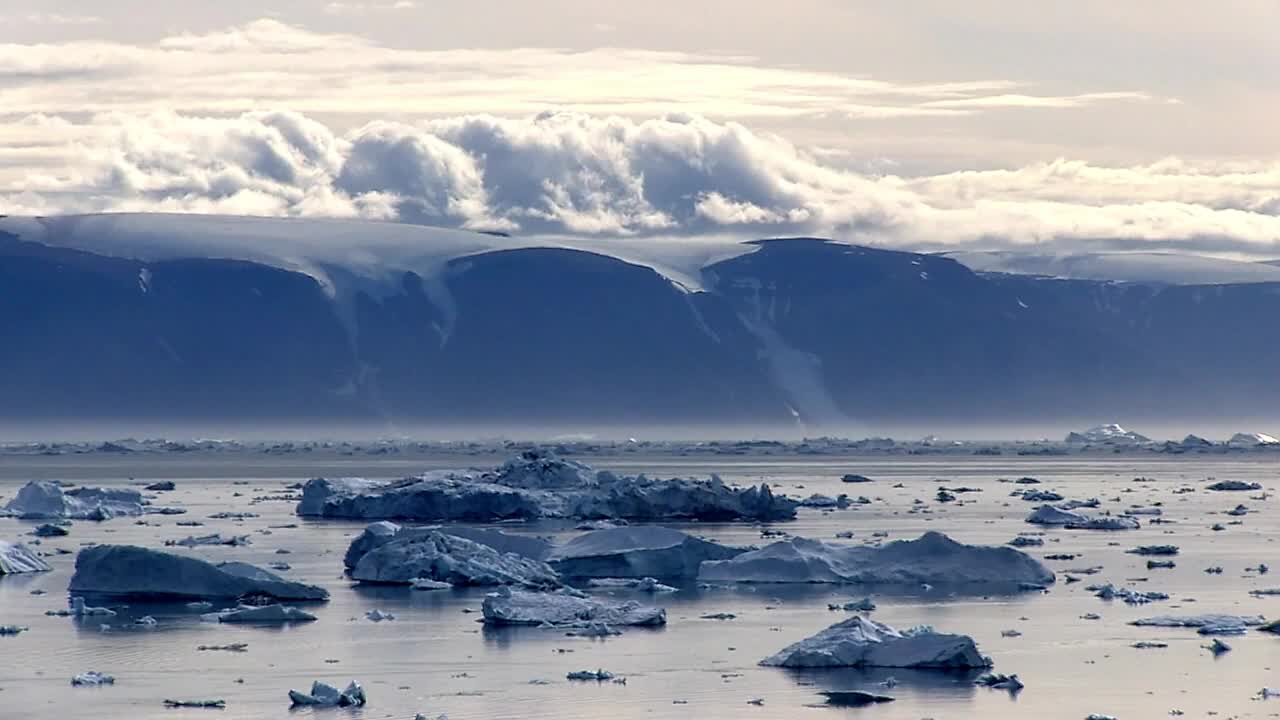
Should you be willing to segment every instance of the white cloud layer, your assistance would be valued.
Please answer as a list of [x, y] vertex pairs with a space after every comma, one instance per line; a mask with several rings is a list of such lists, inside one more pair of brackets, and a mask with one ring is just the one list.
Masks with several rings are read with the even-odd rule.
[[574, 113], [545, 113], [516, 119], [477, 114], [412, 122], [374, 121], [341, 133], [299, 112], [256, 112], [213, 118], [169, 112], [107, 113], [79, 118], [34, 113], [0, 126], [0, 214], [45, 214], [120, 210], [375, 218], [454, 227], [533, 233], [620, 236], [719, 234], [750, 236], [811, 234], [908, 247], [1000, 247], [1039, 244], [1060, 248], [1179, 248], [1267, 256], [1280, 255], [1280, 162], [1194, 164], [1174, 159], [1140, 166], [1106, 167], [1062, 159], [1008, 170], [958, 172], [909, 178], [839, 169], [781, 137], [694, 115], [673, 115], [645, 120]]

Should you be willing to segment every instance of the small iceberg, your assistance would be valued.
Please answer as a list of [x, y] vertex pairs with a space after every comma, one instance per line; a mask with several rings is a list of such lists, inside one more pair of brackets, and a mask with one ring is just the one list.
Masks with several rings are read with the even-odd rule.
[[59, 484], [49, 481], [32, 481], [23, 486], [12, 500], [0, 511], [0, 515], [7, 515], [24, 519], [75, 519], [101, 521], [120, 516], [138, 516], [144, 513], [144, 501], [140, 492], [133, 489], [83, 487], [66, 490]]
[[95, 671], [88, 671], [74, 676], [71, 680], [71, 686], [99, 687], [105, 685], [114, 685], [115, 679], [113, 676]]
[[358, 558], [351, 572], [353, 578], [363, 582], [406, 585], [424, 579], [464, 586], [511, 585], [541, 589], [558, 587], [562, 584], [557, 574], [546, 563], [511, 553], [502, 553], [491, 547], [463, 538], [435, 531], [406, 529], [397, 533], [393, 539], [378, 546]]
[[609, 626], [660, 626], [666, 624], [666, 613], [664, 609], [646, 606], [634, 601], [618, 603], [580, 596], [574, 592], [565, 590], [553, 593], [520, 591], [505, 587], [485, 597], [482, 607], [484, 623], [491, 625], [522, 625], [563, 627], [584, 627], [591, 624], [602, 623]]
[[289, 690], [289, 697], [293, 705], [304, 706], [337, 707], [354, 707], [366, 705], [367, 699], [365, 692], [359, 683], [353, 680], [345, 689], [340, 691], [335, 687], [326, 683], [314, 681], [309, 693], [304, 693], [294, 690]]
[[249, 595], [263, 596], [279, 600], [318, 601], [329, 599], [327, 591], [320, 587], [289, 581], [268, 571], [247, 563], [231, 562], [216, 564], [185, 555], [177, 555], [135, 546], [115, 545], [100, 545], [82, 549], [77, 556], [75, 571], [68, 586], [71, 592], [119, 597], [183, 599], [203, 600], [234, 599]]
[[243, 606], [202, 615], [201, 619], [210, 622], [248, 624], [276, 624], [310, 622], [317, 620], [315, 616], [298, 608], [281, 604], [272, 604], [263, 606]]
[[50, 565], [27, 546], [19, 543], [11, 543], [0, 539], [0, 575], [46, 572], [52, 569]]
[[948, 670], [988, 668], [993, 663], [979, 652], [973, 639], [967, 636], [938, 633], [929, 627], [917, 627], [901, 631], [858, 615], [833, 625], [813, 636], [800, 641], [761, 661], [762, 666], [797, 668], [874, 667]]

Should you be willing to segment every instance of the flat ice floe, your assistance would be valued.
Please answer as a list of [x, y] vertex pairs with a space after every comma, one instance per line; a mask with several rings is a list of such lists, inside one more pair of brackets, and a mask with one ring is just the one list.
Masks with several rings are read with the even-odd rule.
[[0, 514], [26, 519], [75, 519], [100, 521], [119, 516], [136, 516], [144, 513], [144, 501], [139, 491], [125, 488], [105, 488], [83, 487], [66, 490], [56, 483], [49, 481], [32, 481], [23, 486], [12, 500], [1, 510]]
[[484, 623], [494, 625], [526, 625], [564, 627], [583, 627], [602, 623], [607, 626], [659, 626], [667, 624], [665, 610], [631, 601], [619, 603], [581, 596], [577, 593], [565, 590], [554, 592], [527, 592], [504, 587], [486, 596], [482, 608]]
[[228, 562], [216, 565], [193, 557], [176, 555], [135, 546], [115, 545], [100, 545], [82, 549], [77, 556], [75, 571], [69, 586], [70, 592], [121, 597], [187, 599], [233, 599], [248, 595], [260, 595], [282, 600], [318, 601], [329, 599], [324, 588], [286, 580], [270, 572], [246, 563]]
[[1131, 621], [1130, 625], [1139, 626], [1196, 628], [1211, 627], [1238, 626], [1246, 627], [1263, 625], [1266, 621], [1261, 615], [1247, 616], [1221, 614], [1204, 614], [1200, 615], [1177, 616], [1169, 615], [1149, 617]]
[[928, 532], [916, 540], [892, 542], [882, 547], [835, 545], [804, 538], [789, 539], [722, 561], [709, 561], [702, 564], [698, 578], [704, 581], [764, 583], [834, 583], [959, 585], [1042, 586], [1055, 582], [1054, 574], [1034, 558], [1013, 548], [964, 545], [936, 532]]
[[968, 636], [938, 633], [929, 627], [917, 627], [901, 631], [861, 616], [854, 616], [790, 646], [760, 662], [764, 666], [799, 668], [873, 667], [952, 670], [986, 668], [992, 665], [989, 659], [981, 655], [973, 639]]
[[27, 546], [20, 543], [16, 544], [0, 540], [0, 575], [42, 572], [51, 571], [51, 566]]
[[[561, 586], [560, 578], [546, 563], [511, 553], [501, 553], [493, 548], [470, 540], [429, 529], [400, 529], [383, 543], [356, 558], [350, 574], [354, 579], [373, 583], [410, 584], [423, 579], [459, 585], [516, 585], [533, 588], [552, 588]], [[352, 542], [352, 548], [362, 541], [363, 535]], [[349, 549], [347, 559], [354, 559]]]
[[741, 554], [742, 550], [699, 539], [679, 531], [661, 527], [623, 527], [593, 531], [574, 538], [567, 543], [552, 550], [548, 558], [550, 566], [566, 578], [665, 578], [696, 577], [703, 561], [710, 560], [725, 560]]
[[529, 451], [491, 471], [439, 471], [391, 482], [314, 479], [305, 484], [297, 512], [304, 516], [395, 520], [491, 522], [503, 520], [548, 518], [661, 520], [692, 519], [711, 521], [751, 520], [768, 521], [794, 518], [797, 501], [774, 495], [766, 484], [748, 488], [730, 487], [714, 476], [705, 480], [681, 479], [651, 479], [644, 476], [619, 476], [543, 452]]

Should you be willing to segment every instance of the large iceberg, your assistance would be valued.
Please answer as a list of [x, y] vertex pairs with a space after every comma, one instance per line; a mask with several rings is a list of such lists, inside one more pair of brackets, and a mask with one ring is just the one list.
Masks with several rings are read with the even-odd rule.
[[78, 553], [74, 574], [70, 580], [69, 591], [77, 593], [156, 599], [233, 599], [245, 596], [263, 596], [281, 600], [316, 601], [329, 599], [327, 591], [319, 587], [286, 580], [272, 573], [247, 563], [231, 562], [216, 564], [185, 555], [176, 555], [135, 546], [115, 545], [100, 545], [83, 549]]
[[50, 565], [24, 544], [16, 544], [0, 540], [0, 575], [51, 571]]
[[767, 485], [742, 489], [730, 487], [714, 476], [707, 480], [651, 479], [642, 475], [622, 477], [546, 453], [530, 451], [492, 471], [437, 471], [417, 477], [383, 483], [360, 480], [313, 479], [306, 484], [297, 511], [299, 515], [340, 518], [489, 522], [513, 519], [559, 518], [590, 519], [624, 518], [642, 520], [692, 519], [712, 521], [749, 520], [770, 521], [794, 518], [797, 501], [773, 495]]
[[[511, 553], [502, 553], [489, 546], [427, 528], [417, 529], [399, 529], [384, 542], [356, 558], [348, 551], [348, 560], [354, 560], [350, 576], [361, 581], [375, 583], [411, 584], [416, 580], [425, 579], [459, 585], [516, 585], [533, 588], [553, 588], [562, 585], [557, 575], [546, 563]], [[352, 542], [352, 547], [362, 542], [363, 535]]]
[[718, 582], [794, 583], [831, 583], [965, 585], [1042, 586], [1055, 582], [1054, 574], [1034, 558], [1011, 547], [993, 547], [965, 545], [937, 532], [927, 532], [916, 540], [892, 542], [881, 547], [835, 545], [804, 538], [795, 538], [775, 543], [728, 560], [703, 562], [698, 576], [700, 580]]
[[549, 625], [559, 627], [582, 627], [602, 623], [607, 626], [659, 626], [667, 624], [665, 610], [630, 601], [619, 603], [584, 597], [572, 591], [546, 592], [526, 592], [505, 587], [486, 596], [482, 606], [484, 623], [494, 625]]
[[136, 516], [144, 513], [144, 501], [140, 492], [134, 489], [82, 487], [65, 491], [59, 484], [49, 481], [31, 481], [21, 488], [15, 497], [0, 511], [0, 515], [7, 515], [25, 519], [65, 519], [104, 520], [119, 516]]
[[991, 661], [980, 653], [973, 639], [967, 636], [937, 633], [930, 627], [918, 627], [901, 631], [861, 616], [854, 616], [792, 645], [761, 661], [760, 665], [795, 668], [873, 667], [953, 670], [991, 667]]
[[548, 558], [550, 566], [565, 577], [588, 578], [663, 578], [696, 577], [703, 560], [727, 560], [740, 554], [741, 550], [706, 541], [669, 528], [636, 526], [606, 529], [588, 532], [553, 550]]

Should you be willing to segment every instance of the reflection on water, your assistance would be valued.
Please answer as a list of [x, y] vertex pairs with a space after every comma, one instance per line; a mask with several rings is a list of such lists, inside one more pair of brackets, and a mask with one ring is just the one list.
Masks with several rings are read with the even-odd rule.
[[[1263, 717], [1280, 710], [1280, 703], [1250, 700], [1260, 687], [1276, 684], [1274, 670], [1280, 639], [1256, 632], [1230, 641], [1234, 650], [1214, 660], [1194, 631], [1132, 627], [1127, 622], [1146, 615], [1172, 613], [1280, 614], [1280, 600], [1247, 594], [1269, 583], [1244, 568], [1271, 562], [1280, 533], [1272, 501], [1226, 493], [1173, 493], [1212, 476], [1275, 484], [1275, 465], [1256, 461], [1063, 458], [754, 460], [738, 456], [713, 463], [727, 481], [775, 483], [782, 492], [839, 494], [839, 476], [853, 468], [878, 480], [857, 488], [874, 503], [839, 512], [803, 511], [795, 522], [770, 525], [789, 534], [833, 541], [846, 530], [860, 543], [883, 531], [895, 540], [938, 529], [966, 542], [1001, 544], [1034, 528], [1021, 521], [1031, 507], [997, 479], [1030, 475], [1070, 498], [1100, 497], [1110, 510], [1162, 502], [1166, 524], [1115, 534], [1043, 529], [1046, 544], [1031, 554], [1075, 553], [1075, 561], [1046, 563], [1055, 569], [1099, 565], [1106, 569], [1084, 583], [1055, 585], [1047, 592], [996, 594], [989, 589], [681, 584], [678, 593], [652, 596], [619, 589], [607, 595], [662, 605], [669, 613], [665, 629], [629, 629], [620, 637], [587, 640], [536, 627], [486, 628], [478, 622], [484, 590], [415, 591], [402, 587], [354, 585], [342, 575], [342, 554], [363, 523], [297, 520], [288, 501], [249, 502], [324, 470], [288, 466], [288, 473], [269, 473], [270, 461], [253, 460], [258, 474], [241, 478], [193, 479], [196, 457], [163, 502], [189, 508], [185, 516], [74, 523], [69, 537], [42, 540], [46, 553], [99, 541], [157, 546], [192, 533], [174, 521], [194, 518], [206, 523], [200, 531], [251, 535], [253, 545], [176, 550], [215, 561], [290, 562], [286, 577], [323, 585], [332, 601], [307, 606], [319, 621], [285, 627], [212, 624], [184, 604], [91, 600], [117, 610], [115, 618], [46, 617], [45, 611], [63, 608], [75, 555], [51, 555], [52, 573], [0, 578], [0, 623], [28, 626], [30, 631], [0, 641], [0, 717], [48, 720], [84, 717], [158, 720], [201, 713], [165, 710], [162, 699], [223, 698], [223, 720], [285, 717], [288, 689], [358, 679], [371, 696], [368, 709], [342, 712], [301, 710], [295, 716], [412, 719], [415, 713], [461, 718], [734, 720], [744, 717], [871, 717], [900, 720], [1076, 718], [1100, 712], [1127, 718], [1164, 717], [1174, 709], [1193, 717]], [[1000, 672], [1018, 674], [1028, 687], [1019, 695], [973, 686], [974, 674], [899, 670], [788, 670], [758, 667], [758, 660], [849, 615], [826, 607], [869, 596], [879, 605], [872, 617], [899, 628], [919, 624], [972, 635]], [[1082, 586], [1107, 581], [1170, 593], [1171, 601], [1139, 607], [1097, 600]], [[114, 459], [95, 476], [91, 467], [77, 467], [76, 476], [109, 485], [165, 476], [144, 459]], [[737, 545], [764, 544], [759, 525], [675, 524], [682, 529]], [[826, 708], [821, 692], [851, 690], [890, 694], [896, 702], [859, 709]], [[1125, 550], [1138, 544], [1179, 544], [1174, 570], [1152, 570]], [[932, 501], [940, 479], [982, 489], [944, 507]], [[70, 689], [69, 677], [89, 669], [116, 675], [115, 687]], [[503, 529], [562, 539], [575, 533], [571, 523], [545, 522]], [[566, 682], [565, 673], [601, 668], [627, 678], [627, 684]], [[0, 518], [0, 539], [29, 541], [35, 523]], [[0, 496], [10, 496], [32, 473], [8, 471], [0, 460]], [[1240, 501], [1254, 511], [1220, 533], [1209, 528]], [[241, 521], [208, 519], [209, 514], [228, 509], [257, 511], [261, 517]], [[370, 623], [363, 614], [374, 607], [397, 615], [394, 621]], [[197, 650], [197, 646], [247, 643], [244, 653]], [[692, 472], [677, 459], [661, 460], [662, 474]], [[1165, 649], [1134, 649], [1138, 640], [1168, 643]], [[735, 613], [734, 620], [705, 620], [701, 615]], [[628, 470], [644, 469], [644, 458], [627, 458]], [[1204, 567], [1223, 565], [1223, 575], [1206, 575]], [[156, 626], [133, 624], [149, 614]]]

